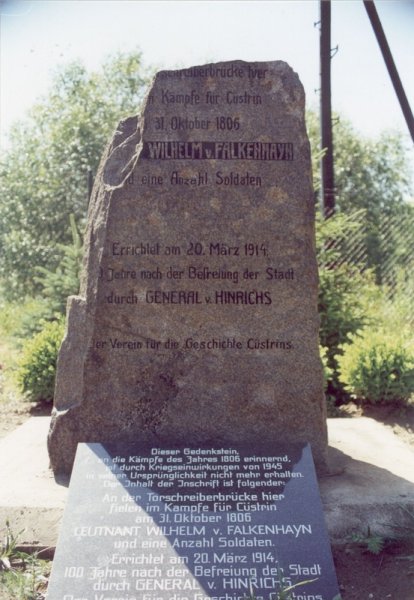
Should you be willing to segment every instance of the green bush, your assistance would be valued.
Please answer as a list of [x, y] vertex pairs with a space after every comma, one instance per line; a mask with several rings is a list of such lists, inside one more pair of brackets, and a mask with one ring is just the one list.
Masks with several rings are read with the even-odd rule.
[[24, 343], [22, 350], [22, 354], [17, 371], [17, 380], [22, 390], [31, 401], [52, 401], [54, 393], [55, 374], [58, 351], [64, 334], [64, 325], [63, 321], [53, 321], [51, 322], [45, 322], [43, 330], [38, 333]]
[[340, 403], [349, 399], [339, 378], [338, 367], [338, 359], [352, 335], [360, 331], [372, 322], [371, 307], [373, 303], [373, 297], [378, 293], [378, 289], [373, 283], [370, 272], [361, 273], [356, 265], [350, 263], [344, 258], [348, 253], [344, 245], [357, 234], [364, 217], [363, 211], [357, 211], [349, 215], [337, 214], [324, 221], [318, 213], [316, 217], [316, 243], [319, 268], [319, 290], [318, 307], [320, 318], [320, 345], [325, 348], [325, 363], [330, 371], [327, 375], [327, 395]]
[[320, 345], [319, 347], [320, 355], [321, 360], [323, 369], [324, 385], [325, 398], [327, 409], [327, 417], [334, 417], [339, 415], [338, 410], [336, 407], [336, 396], [331, 393], [331, 386], [334, 375], [333, 369], [329, 366], [328, 362], [328, 349]]
[[319, 346], [319, 351], [323, 369], [324, 383], [326, 389], [329, 380], [332, 379], [333, 373], [332, 368], [329, 366], [328, 361], [328, 349], [320, 345]]
[[343, 347], [343, 354], [338, 358], [340, 378], [346, 389], [354, 398], [370, 403], [408, 403], [414, 392], [414, 350], [400, 340], [378, 331], [365, 330], [361, 337], [353, 336], [352, 343]]

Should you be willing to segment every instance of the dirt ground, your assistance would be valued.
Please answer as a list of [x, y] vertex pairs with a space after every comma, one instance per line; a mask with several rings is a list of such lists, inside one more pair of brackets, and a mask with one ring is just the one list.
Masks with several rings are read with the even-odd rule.
[[333, 554], [342, 600], [414, 600], [414, 562], [403, 557], [414, 556], [414, 542], [390, 542], [380, 554], [376, 555], [369, 552], [363, 547], [353, 544], [347, 544], [343, 547], [333, 547]]
[[33, 416], [45, 416], [50, 414], [52, 408], [52, 404], [39, 404], [25, 401], [20, 398], [13, 397], [13, 400], [7, 401], [0, 401], [0, 439], [12, 431], [17, 427], [22, 424], [29, 418]]
[[[386, 542], [383, 550], [378, 554], [374, 554], [367, 549], [365, 541], [345, 540], [343, 544], [332, 549], [341, 593], [343, 600], [414, 600], [414, 513], [413, 515], [413, 527], [410, 533], [411, 540], [391, 540]], [[362, 409], [352, 403], [339, 411], [339, 416], [353, 418], [367, 416], [375, 419], [392, 429], [395, 435], [414, 448], [414, 407], [402, 409], [381, 406]], [[15, 398], [0, 401], [0, 438], [6, 435], [28, 418], [50, 413], [51, 405], [37, 405]]]
[[[414, 600], [414, 511], [413, 514], [412, 527], [404, 539], [391, 539], [386, 541], [381, 552], [374, 554], [367, 549], [367, 544], [363, 542], [357, 543], [350, 541], [342, 546], [333, 548], [333, 553], [338, 579], [343, 600]], [[414, 406], [407, 408], [399, 408], [387, 406], [368, 406], [363, 409], [355, 404], [351, 404], [340, 408], [339, 416], [353, 418], [364, 416], [372, 418], [382, 423], [392, 430], [396, 436], [414, 449]]]

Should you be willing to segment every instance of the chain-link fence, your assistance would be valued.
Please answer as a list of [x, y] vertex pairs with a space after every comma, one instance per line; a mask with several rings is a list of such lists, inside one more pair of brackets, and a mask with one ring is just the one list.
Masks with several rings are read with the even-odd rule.
[[[359, 211], [356, 217], [350, 217], [350, 221], [346, 227], [346, 231], [336, 237], [329, 240], [327, 249], [332, 251], [326, 253], [329, 262], [322, 260], [319, 265], [331, 268], [346, 264], [355, 268], [361, 273], [371, 271], [376, 282], [382, 289], [389, 300], [403, 300], [412, 309], [407, 312], [410, 323], [414, 325], [414, 205], [404, 205], [398, 213], [381, 216], [376, 223], [366, 217], [364, 211]], [[335, 260], [332, 263], [332, 254]]]
[[381, 281], [386, 287], [390, 295], [394, 294], [401, 285], [407, 289], [407, 293], [411, 290], [413, 293], [414, 281], [414, 210], [406, 214], [393, 215], [383, 220], [379, 229], [383, 258], [382, 262], [379, 266]]

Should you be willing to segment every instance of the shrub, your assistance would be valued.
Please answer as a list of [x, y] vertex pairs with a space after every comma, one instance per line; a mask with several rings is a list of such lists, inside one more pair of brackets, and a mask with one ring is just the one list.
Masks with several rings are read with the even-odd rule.
[[24, 343], [22, 350], [22, 354], [17, 371], [17, 380], [22, 390], [31, 401], [52, 401], [54, 393], [55, 374], [58, 351], [64, 334], [64, 323], [60, 319], [59, 321], [45, 322], [42, 330]]
[[339, 415], [338, 409], [336, 407], [336, 396], [330, 392], [331, 387], [331, 383], [333, 379], [334, 375], [333, 369], [329, 366], [328, 361], [328, 349], [320, 345], [319, 347], [320, 355], [321, 360], [323, 369], [324, 385], [325, 398], [327, 409], [327, 417], [334, 417]]
[[319, 351], [323, 369], [324, 383], [325, 389], [326, 389], [328, 382], [332, 377], [333, 373], [332, 368], [329, 366], [328, 361], [328, 349], [320, 345], [319, 346]]
[[346, 389], [354, 398], [371, 403], [407, 403], [414, 392], [414, 350], [401, 341], [379, 331], [365, 330], [361, 337], [353, 336], [353, 343], [343, 347], [343, 355], [338, 357], [340, 377]]
[[318, 213], [316, 221], [316, 241], [319, 270], [319, 289], [318, 308], [320, 316], [320, 343], [325, 349], [325, 364], [329, 369], [327, 387], [327, 395], [336, 398], [337, 404], [348, 399], [339, 377], [338, 368], [338, 359], [352, 335], [360, 331], [372, 321], [370, 308], [377, 291], [369, 272], [361, 273], [357, 265], [353, 264], [348, 258], [347, 244], [357, 236], [364, 214], [360, 210], [350, 215], [337, 214], [324, 221]]

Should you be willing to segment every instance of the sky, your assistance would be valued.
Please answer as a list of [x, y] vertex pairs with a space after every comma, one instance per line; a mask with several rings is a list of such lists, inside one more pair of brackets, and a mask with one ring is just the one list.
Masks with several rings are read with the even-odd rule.
[[[267, 60], [286, 60], [298, 74], [305, 88], [308, 107], [317, 108], [319, 99], [319, 2], [312, 0], [194, 0], [0, 0], [0, 121], [2, 146], [7, 146], [7, 131], [13, 122], [23, 117], [26, 110], [47, 91], [57, 66], [79, 58], [91, 69], [97, 69], [107, 55], [114, 51], [141, 50], [145, 65], [172, 68], [195, 65], [213, 61], [238, 59], [258, 61]], [[361, 134], [374, 138], [383, 130], [399, 130], [410, 152], [413, 147], [406, 125], [362, 0], [332, 0], [332, 46], [339, 48], [332, 62], [332, 108], [350, 120]], [[414, 109], [414, 0], [376, 0], [376, 6], [410, 104]]]

